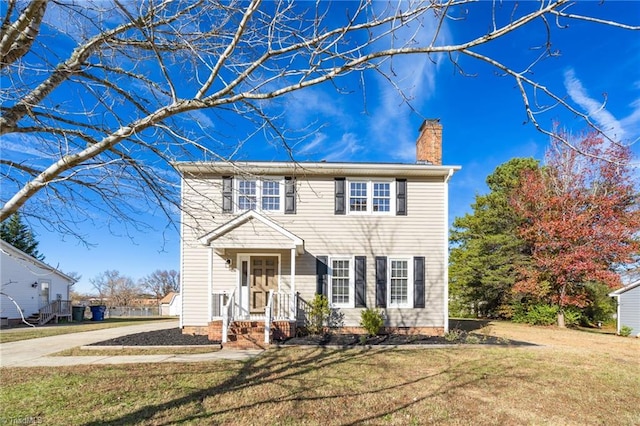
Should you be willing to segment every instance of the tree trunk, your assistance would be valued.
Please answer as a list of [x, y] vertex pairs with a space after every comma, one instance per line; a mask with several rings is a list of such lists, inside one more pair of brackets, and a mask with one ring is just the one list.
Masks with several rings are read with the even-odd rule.
[[564, 312], [561, 308], [558, 312], [557, 317], [557, 323], [558, 327], [563, 328], [565, 328], [565, 321]]

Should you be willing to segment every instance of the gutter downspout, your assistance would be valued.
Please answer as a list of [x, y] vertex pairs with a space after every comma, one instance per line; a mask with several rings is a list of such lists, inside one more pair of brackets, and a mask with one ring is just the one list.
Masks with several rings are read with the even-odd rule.
[[444, 291], [443, 298], [444, 332], [445, 334], [449, 332], [449, 320], [448, 297], [449, 292], [448, 277], [449, 249], [448, 242], [449, 238], [448, 217], [449, 200], [448, 199], [448, 182], [454, 173], [454, 169], [450, 168], [447, 175], [444, 180], [444, 201], [443, 216], [444, 230], [443, 243], [444, 263], [443, 267], [444, 271]]

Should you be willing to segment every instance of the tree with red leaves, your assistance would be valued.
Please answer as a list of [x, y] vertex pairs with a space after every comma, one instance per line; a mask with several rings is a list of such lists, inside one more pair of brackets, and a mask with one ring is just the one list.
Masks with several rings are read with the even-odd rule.
[[[631, 263], [640, 251], [640, 210], [630, 162], [632, 156], [629, 147], [614, 143], [595, 133], [587, 133], [576, 140], [574, 149], [569, 148], [558, 139], [553, 140], [547, 153], [545, 166], [538, 170], [524, 172], [519, 186], [511, 200], [513, 207], [525, 219], [520, 229], [521, 237], [532, 246], [532, 262], [520, 271], [520, 278], [513, 287], [515, 293], [526, 299], [558, 305], [558, 325], [564, 327], [564, 310], [571, 306], [583, 309], [589, 302], [585, 284], [599, 282], [614, 288], [620, 287], [621, 283], [617, 269], [622, 265]], [[566, 141], [569, 136], [565, 134], [561, 137]]]

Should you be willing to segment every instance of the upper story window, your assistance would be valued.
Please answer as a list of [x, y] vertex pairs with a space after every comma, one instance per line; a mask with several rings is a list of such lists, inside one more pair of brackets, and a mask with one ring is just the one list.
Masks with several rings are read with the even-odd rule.
[[243, 179], [231, 176], [222, 176], [222, 211], [226, 213], [240, 212], [250, 210], [277, 212], [283, 212], [286, 214], [296, 214], [296, 209], [297, 187], [296, 178], [289, 176], [282, 178]]
[[283, 192], [282, 187], [284, 183], [280, 180], [266, 180], [256, 179], [252, 180], [246, 179], [237, 179], [237, 207], [239, 211], [250, 210], [275, 211], [281, 211]]
[[365, 180], [348, 180], [348, 212], [353, 214], [364, 213], [373, 213], [388, 214], [394, 212], [394, 186], [392, 181]]
[[389, 179], [353, 179], [342, 177], [334, 177], [334, 211], [335, 215], [356, 214], [383, 214], [401, 216], [407, 216], [407, 179], [403, 178]]

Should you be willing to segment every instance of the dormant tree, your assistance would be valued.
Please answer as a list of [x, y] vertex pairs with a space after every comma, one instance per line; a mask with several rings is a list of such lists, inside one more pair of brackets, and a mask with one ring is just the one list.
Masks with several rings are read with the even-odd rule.
[[131, 278], [123, 275], [118, 270], [108, 270], [89, 280], [93, 287], [98, 293], [101, 303], [107, 303], [111, 306], [118, 307], [130, 306], [133, 301], [139, 295], [140, 290]]
[[[3, 4], [0, 68], [2, 81], [0, 131], [3, 140], [22, 145], [31, 156], [1, 157], [2, 191], [1, 221], [20, 209], [26, 216], [42, 221], [58, 231], [76, 233], [76, 224], [106, 211], [116, 221], [130, 222], [138, 213], [160, 208], [170, 217], [179, 195], [171, 163], [176, 160], [227, 159], [248, 139], [259, 133], [290, 150], [291, 137], [280, 120], [282, 113], [292, 113], [275, 108], [273, 103], [305, 88], [332, 82], [349, 75], [378, 72], [399, 88], [391, 57], [411, 54], [417, 58], [445, 56], [464, 74], [461, 58], [467, 57], [488, 64], [515, 82], [530, 121], [540, 128], [535, 115], [555, 104], [567, 108], [593, 125], [588, 116], [533, 76], [536, 63], [552, 55], [552, 29], [564, 28], [576, 20], [633, 31], [638, 27], [572, 12], [575, 5], [564, 0], [541, 1], [533, 7], [494, 3], [494, 14], [487, 16], [486, 32], [455, 44], [447, 44], [440, 33], [448, 21], [465, 19], [466, 0], [432, 1], [336, 3], [322, 2], [217, 2], [206, 0], [127, 2], [85, 1], [9, 0]], [[509, 51], [501, 57], [486, 56], [484, 46], [515, 31], [534, 26], [543, 32], [536, 45], [518, 47], [523, 51], [531, 48], [540, 53], [522, 68], [512, 68]], [[242, 135], [227, 126], [230, 117], [241, 118], [254, 126]], [[495, 8], [512, 8], [506, 20], [495, 12]], [[434, 28], [429, 37], [418, 37], [425, 27]], [[48, 17], [57, 17], [58, 25], [45, 24]]]
[[[594, 132], [575, 138], [578, 149], [588, 155], [582, 155], [569, 148], [558, 139], [553, 140], [547, 154], [545, 167], [538, 171], [529, 171], [524, 174], [519, 187], [512, 199], [513, 208], [525, 219], [520, 228], [520, 235], [531, 246], [531, 262], [520, 270], [522, 277], [514, 286], [514, 291], [531, 299], [554, 304], [559, 307], [558, 324], [564, 326], [564, 309], [570, 306], [584, 308], [589, 302], [589, 283], [603, 283], [612, 288], [620, 287], [620, 268], [633, 263], [635, 257], [640, 251], [640, 205], [635, 181], [629, 163], [631, 157], [630, 148], [608, 141]], [[562, 139], [573, 139], [566, 135], [562, 134]], [[616, 159], [612, 163], [601, 158]]]
[[180, 292], [180, 274], [174, 270], [157, 270], [139, 281], [139, 285], [142, 289], [151, 292], [159, 300], [171, 292]]

